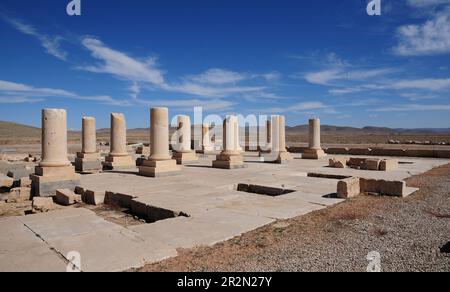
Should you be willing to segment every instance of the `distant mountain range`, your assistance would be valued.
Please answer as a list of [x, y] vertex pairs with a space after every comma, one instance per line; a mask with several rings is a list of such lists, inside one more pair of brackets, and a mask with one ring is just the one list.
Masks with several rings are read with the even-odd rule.
[[[375, 127], [366, 127], [362, 128], [334, 126], [330, 125], [322, 125], [322, 133], [335, 133], [358, 134], [450, 134], [450, 128], [430, 128], [408, 129], [397, 128]], [[15, 137], [19, 136], [26, 137], [38, 137], [42, 134], [40, 128], [15, 123], [9, 122], [4, 122], [0, 121], [0, 138], [4, 139], [10, 137]], [[288, 127], [286, 129], [288, 134], [303, 133], [308, 133], [308, 125], [298, 125], [300, 126]], [[146, 128], [137, 128], [128, 130], [131, 133], [141, 133], [150, 129]], [[106, 129], [99, 129], [97, 133], [105, 134], [109, 133], [109, 129], [105, 128]], [[68, 131], [74, 134], [80, 131], [75, 130]]]

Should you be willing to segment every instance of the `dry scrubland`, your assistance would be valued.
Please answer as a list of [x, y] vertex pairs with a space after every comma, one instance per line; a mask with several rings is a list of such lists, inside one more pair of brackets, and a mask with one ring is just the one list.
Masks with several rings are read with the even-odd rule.
[[[450, 133], [425, 133], [422, 131], [416, 133], [409, 131], [380, 128], [354, 129], [356, 128], [327, 126], [322, 126], [322, 142], [325, 144], [370, 144], [374, 145], [379, 144], [386, 144], [389, 140], [408, 141], [417, 141], [444, 142], [450, 143]], [[40, 144], [41, 129], [7, 122], [0, 122], [0, 145], [21, 145]], [[287, 129], [287, 143], [291, 145], [303, 144], [308, 142], [308, 130], [306, 126], [299, 126]], [[149, 129], [134, 129], [128, 131], [128, 139], [130, 143], [140, 143], [149, 141]], [[69, 144], [75, 144], [80, 143], [81, 137], [80, 132], [70, 131], [68, 135]], [[101, 142], [109, 142], [109, 129], [100, 129], [98, 132], [98, 140]]]

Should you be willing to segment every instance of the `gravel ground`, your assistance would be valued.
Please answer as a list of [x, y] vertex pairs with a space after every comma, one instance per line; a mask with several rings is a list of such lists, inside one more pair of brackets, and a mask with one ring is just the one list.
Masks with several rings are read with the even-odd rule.
[[422, 189], [406, 199], [382, 197], [361, 196], [330, 208], [289, 220], [274, 223], [213, 247], [201, 247], [191, 250], [182, 250], [180, 256], [163, 262], [146, 266], [138, 271], [257, 271], [366, 271], [369, 263], [367, 255], [374, 251], [381, 255], [381, 267], [383, 271], [435, 271], [450, 272], [450, 164], [408, 180], [408, 185]]

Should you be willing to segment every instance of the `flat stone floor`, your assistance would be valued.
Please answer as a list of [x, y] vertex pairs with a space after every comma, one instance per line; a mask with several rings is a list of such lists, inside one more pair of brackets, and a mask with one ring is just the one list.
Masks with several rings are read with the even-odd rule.
[[[382, 172], [328, 168], [328, 157], [321, 160], [302, 160], [297, 157], [287, 165], [261, 163], [254, 154], [247, 153], [247, 168], [234, 170], [214, 169], [210, 167], [214, 156], [202, 156], [198, 164], [185, 166], [179, 175], [160, 178], [147, 178], [136, 175], [136, 170], [130, 170], [82, 176], [82, 186], [87, 189], [120, 193], [133, 196], [135, 201], [146, 205], [185, 213], [190, 216], [162, 220], [155, 223], [123, 227], [104, 220], [85, 208], [74, 208], [42, 214], [0, 219], [0, 271], [66, 271], [68, 252], [76, 251], [81, 255], [81, 262], [78, 268], [83, 271], [121, 271], [142, 266], [146, 263], [157, 262], [177, 255], [177, 249], [205, 245], [210, 246], [271, 223], [277, 220], [295, 217], [339, 203], [343, 201], [329, 196], [335, 193], [338, 180], [306, 177], [309, 172], [392, 180], [402, 180], [413, 175], [420, 174], [440, 165], [448, 164], [450, 160], [436, 159], [398, 158], [402, 163], [398, 171]], [[295, 191], [285, 195], [273, 197], [236, 191], [238, 183], [253, 184]]]

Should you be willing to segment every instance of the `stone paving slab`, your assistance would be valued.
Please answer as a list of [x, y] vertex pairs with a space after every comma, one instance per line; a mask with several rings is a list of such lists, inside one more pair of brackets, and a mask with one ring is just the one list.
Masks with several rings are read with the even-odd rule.
[[0, 272], [21, 272], [42, 271], [61, 272], [66, 271], [67, 264], [64, 259], [52, 250], [49, 245], [39, 238], [28, 228], [15, 217], [0, 219]]
[[176, 248], [190, 248], [202, 246], [211, 246], [217, 243], [225, 241], [257, 228], [274, 222], [275, 220], [267, 218], [238, 213], [229, 210], [221, 209], [212, 209], [197, 217], [186, 218], [182, 217], [161, 221], [154, 224], [142, 225], [130, 227], [130, 229], [138, 233], [145, 238], [152, 238]]
[[[185, 166], [179, 175], [157, 179], [138, 176], [135, 169], [82, 176], [81, 186], [87, 189], [107, 191], [133, 196], [136, 202], [155, 207], [184, 212], [191, 216], [162, 220], [155, 223], [138, 225], [126, 228], [104, 220], [91, 211], [81, 208], [71, 208], [48, 213], [4, 219], [0, 220], [0, 271], [65, 271], [67, 261], [61, 256], [73, 251], [81, 252], [81, 271], [121, 271], [166, 259], [177, 255], [176, 249], [205, 245], [210, 245], [227, 240], [280, 219], [286, 219], [309, 213], [344, 201], [327, 196], [336, 192], [338, 180], [332, 179], [306, 177], [310, 172], [391, 180], [396, 178], [401, 180], [412, 175], [425, 172], [434, 167], [448, 163], [450, 160], [401, 158], [400, 161], [414, 162], [411, 164], [400, 164], [399, 169], [393, 172], [379, 172], [348, 169], [332, 169], [327, 167], [329, 157], [319, 160], [306, 160], [296, 159], [285, 165], [280, 165], [254, 162], [248, 164], [248, 168], [235, 170], [212, 169], [210, 165], [215, 156], [208, 156], [200, 159], [196, 166]], [[268, 187], [291, 189], [295, 192], [275, 197], [236, 191], [239, 183], [252, 184]]]

